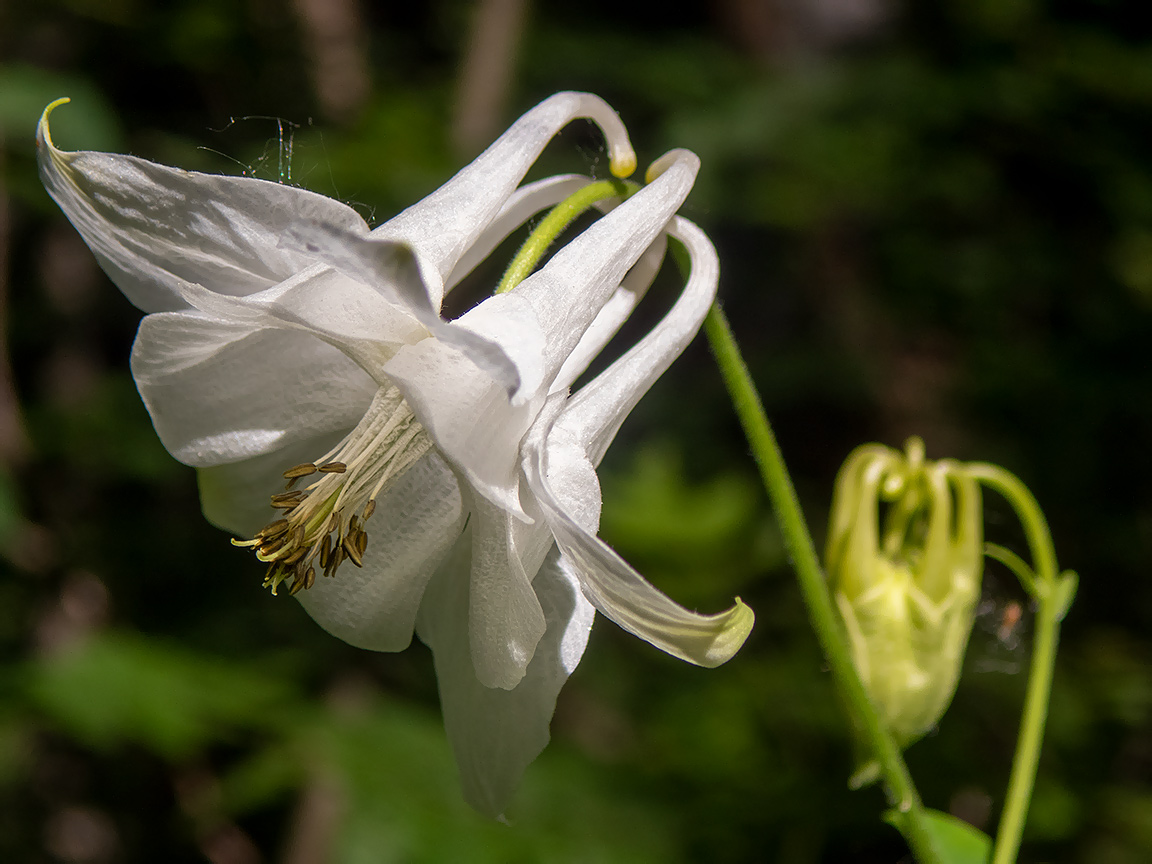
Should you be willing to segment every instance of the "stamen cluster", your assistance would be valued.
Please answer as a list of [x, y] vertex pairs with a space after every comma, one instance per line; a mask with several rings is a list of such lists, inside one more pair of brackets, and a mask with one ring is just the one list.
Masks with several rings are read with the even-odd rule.
[[[433, 447], [431, 440], [395, 387], [381, 388], [359, 425], [322, 459], [290, 468], [282, 474], [288, 482], [284, 491], [271, 496], [270, 505], [284, 514], [261, 529], [251, 540], [233, 540], [234, 545], [255, 547], [257, 559], [269, 565], [262, 584], [276, 594], [279, 585], [291, 577], [290, 596], [314, 586], [317, 568], [329, 578], [346, 559], [361, 568], [369, 537], [363, 526], [376, 510], [376, 499], [386, 487]], [[303, 489], [293, 488], [301, 479], [319, 474], [319, 478]]]

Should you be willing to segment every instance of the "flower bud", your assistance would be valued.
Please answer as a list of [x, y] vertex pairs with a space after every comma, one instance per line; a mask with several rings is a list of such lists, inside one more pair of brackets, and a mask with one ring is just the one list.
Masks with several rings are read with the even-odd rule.
[[[983, 562], [981, 496], [977, 483], [956, 460], [925, 461], [923, 441], [911, 437], [904, 453], [876, 444], [860, 446], [847, 458], [836, 480], [825, 559], [828, 577], [848, 634], [856, 668], [877, 710], [901, 747], [907, 746], [936, 725], [954, 694], [979, 595]], [[859, 781], [867, 780], [867, 767], [856, 775]]]

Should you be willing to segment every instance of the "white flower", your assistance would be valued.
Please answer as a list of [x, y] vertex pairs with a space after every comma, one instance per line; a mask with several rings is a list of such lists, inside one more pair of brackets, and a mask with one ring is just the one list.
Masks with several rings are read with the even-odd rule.
[[[591, 181], [562, 175], [518, 186], [552, 135], [576, 117], [590, 118], [605, 131], [613, 174], [631, 174], [636, 160], [618, 116], [599, 97], [561, 92], [527, 113], [484, 153], [436, 192], [373, 231], [345, 204], [297, 188], [253, 179], [203, 175], [120, 155], [59, 151], [48, 136], [48, 107], [37, 132], [42, 181], [124, 294], [145, 313], [132, 354], [132, 372], [165, 448], [198, 471], [204, 514], [215, 524], [246, 537], [269, 566], [268, 585], [288, 579], [309, 614], [329, 632], [362, 648], [396, 652], [409, 644], [414, 629], [434, 653], [446, 725], [469, 801], [486, 813], [500, 813], [524, 770], [545, 745], [557, 693], [582, 656], [595, 608], [641, 638], [689, 662], [712, 667], [731, 658], [752, 628], [752, 612], [739, 601], [727, 612], [706, 617], [683, 609], [654, 588], [596, 537], [601, 502], [596, 467], [630, 409], [694, 336], [715, 294], [718, 269], [714, 250], [702, 231], [675, 214], [693, 184], [699, 161], [688, 151], [673, 151], [656, 164], [651, 182], [587, 229], [511, 293], [490, 297], [453, 322], [440, 319], [442, 297], [520, 223]], [[570, 396], [569, 389], [645, 292], [663, 257], [668, 234], [691, 253], [692, 271], [683, 294], [659, 326], [604, 372]], [[302, 486], [284, 492], [284, 476]]]

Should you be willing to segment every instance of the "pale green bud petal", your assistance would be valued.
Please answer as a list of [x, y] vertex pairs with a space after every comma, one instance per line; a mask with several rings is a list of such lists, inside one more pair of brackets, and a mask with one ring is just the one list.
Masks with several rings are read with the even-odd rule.
[[827, 573], [848, 634], [856, 667], [876, 707], [901, 746], [906, 746], [931, 729], [939, 720], [954, 694], [980, 591], [982, 565], [981, 493], [961, 463], [950, 460], [926, 462], [920, 439], [910, 439], [905, 454], [876, 444], [860, 447], [848, 457], [836, 481], [826, 556]]

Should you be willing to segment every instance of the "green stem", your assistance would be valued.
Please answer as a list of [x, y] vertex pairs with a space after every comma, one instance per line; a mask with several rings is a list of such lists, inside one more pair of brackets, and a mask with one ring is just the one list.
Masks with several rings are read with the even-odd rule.
[[1055, 584], [1057, 576], [1056, 558], [1048, 526], [1037, 501], [1024, 484], [1013, 474], [997, 466], [985, 463], [970, 463], [967, 467], [967, 472], [980, 482], [998, 492], [1009, 501], [1021, 522], [1039, 581]]
[[919, 864], [939, 864], [943, 861], [925, 821], [923, 806], [899, 749], [873, 705], [852, 661], [849, 645], [836, 611], [794, 488], [758, 394], [723, 313], [715, 304], [705, 320], [704, 329], [774, 508], [814, 628], [829, 665], [879, 765], [889, 794], [901, 818], [903, 832]]
[[970, 473], [979, 481], [1003, 495], [1017, 513], [1025, 532], [1036, 571], [1030, 580], [1021, 581], [1037, 603], [1037, 623], [1028, 683], [1017, 746], [993, 853], [992, 864], [1011, 864], [1016, 861], [1038, 769], [1040, 751], [1046, 723], [1059, 634], [1059, 624], [1071, 599], [1074, 575], [1058, 576], [1055, 554], [1049, 529], [1037, 502], [1027, 488], [1012, 474], [996, 466], [979, 463], [968, 466]]
[[614, 179], [593, 182], [585, 186], [555, 206], [531, 233], [508, 267], [494, 293], [501, 294], [509, 292], [532, 273], [537, 264], [552, 243], [569, 224], [599, 201], [615, 197], [626, 198], [640, 188], [637, 184], [621, 180]]
[[1040, 601], [1037, 618], [1035, 641], [1022, 720], [1004, 807], [996, 837], [992, 864], [1011, 864], [1016, 861], [1038, 769], [1039, 755], [1044, 734], [1059, 633], [1058, 618], [1052, 608], [1055, 604], [1049, 598]]

